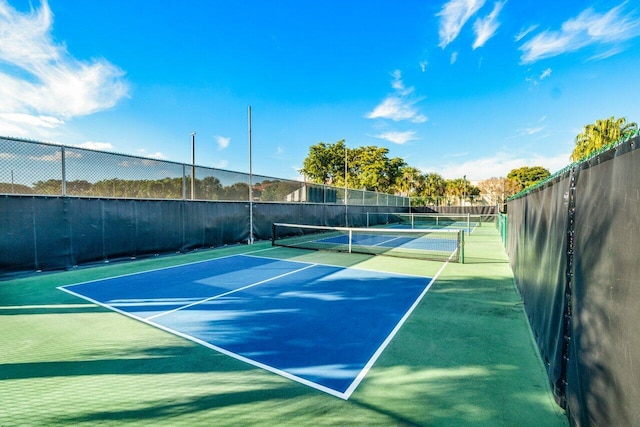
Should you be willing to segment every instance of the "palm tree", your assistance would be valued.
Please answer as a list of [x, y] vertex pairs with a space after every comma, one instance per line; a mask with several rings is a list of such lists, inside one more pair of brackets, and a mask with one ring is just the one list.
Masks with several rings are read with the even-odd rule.
[[571, 161], [579, 161], [594, 152], [622, 138], [626, 138], [638, 131], [638, 125], [634, 122], [627, 122], [626, 118], [622, 117], [617, 119], [613, 116], [607, 119], [597, 120], [594, 124], [590, 124], [583, 127], [583, 132], [576, 136], [576, 145], [571, 156]]
[[435, 205], [439, 205], [445, 194], [446, 188], [446, 182], [442, 176], [436, 173], [429, 173], [424, 176], [424, 186], [421, 195], [427, 198], [427, 201]]
[[457, 199], [458, 203], [456, 204], [460, 205], [462, 204], [462, 200], [465, 194], [466, 188], [466, 179], [458, 178], [457, 179], [447, 180], [446, 183], [446, 193], [450, 198]]
[[423, 184], [424, 179], [419, 169], [409, 166], [405, 166], [400, 169], [400, 175], [396, 179], [395, 188], [397, 193], [403, 196], [409, 197], [419, 192]]

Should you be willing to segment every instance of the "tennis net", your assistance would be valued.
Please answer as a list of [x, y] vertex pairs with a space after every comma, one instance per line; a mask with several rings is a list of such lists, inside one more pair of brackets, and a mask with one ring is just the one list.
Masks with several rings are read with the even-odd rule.
[[443, 230], [421, 229], [350, 228], [346, 227], [334, 227], [296, 224], [274, 223], [272, 229], [272, 245], [315, 250], [322, 250], [392, 256], [443, 261], [464, 262], [464, 230], [460, 229]]

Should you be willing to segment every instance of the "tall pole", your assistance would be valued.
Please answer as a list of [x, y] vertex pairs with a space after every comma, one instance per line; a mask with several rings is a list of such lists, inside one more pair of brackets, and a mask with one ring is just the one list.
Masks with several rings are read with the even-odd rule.
[[192, 132], [191, 134], [192, 150], [192, 157], [191, 178], [191, 200], [195, 200], [195, 138], [196, 132]]
[[251, 106], [248, 106], [248, 132], [249, 154], [249, 214], [250, 219], [249, 224], [249, 235], [248, 244], [254, 244], [253, 225], [253, 201], [252, 178], [252, 127], [251, 110]]
[[349, 226], [348, 221], [348, 186], [347, 182], [348, 172], [348, 150], [345, 142], [345, 169], [344, 173], [345, 185], [345, 193], [344, 197], [345, 201], [345, 226], [347, 227]]
[[464, 207], [466, 205], [465, 201], [466, 197], [466, 175], [464, 175], [463, 178], [463, 199], [462, 201]]

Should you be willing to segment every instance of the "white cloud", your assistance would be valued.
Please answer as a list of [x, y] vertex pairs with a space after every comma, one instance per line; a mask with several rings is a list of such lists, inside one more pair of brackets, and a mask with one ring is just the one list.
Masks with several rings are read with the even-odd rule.
[[541, 132], [547, 127], [543, 126], [539, 126], [537, 127], [532, 127], [517, 129], [517, 135], [518, 137], [525, 136], [529, 136], [540, 133]]
[[28, 114], [14, 113], [0, 113], [0, 119], [11, 122], [21, 124], [25, 124], [42, 127], [49, 128], [54, 128], [61, 125], [65, 122], [55, 117], [41, 115], [37, 116], [32, 115]]
[[611, 57], [620, 53], [624, 50], [621, 46], [615, 46], [609, 49], [598, 53], [589, 58], [589, 60], [593, 61], [597, 61], [605, 59]]
[[475, 22], [473, 28], [476, 35], [476, 39], [472, 47], [474, 50], [479, 47], [482, 47], [496, 32], [500, 24], [497, 19], [500, 12], [505, 2], [496, 2], [491, 13], [484, 18], [478, 18]]
[[419, 64], [420, 68], [423, 73], [426, 72], [426, 69], [428, 65], [428, 61], [426, 60], [422, 60], [424, 61], [420, 61]]
[[411, 94], [415, 91], [414, 87], [406, 87], [402, 79], [402, 75], [400, 70], [396, 70], [392, 73], [393, 79], [391, 85], [398, 95], [402, 96], [406, 96]]
[[539, 74], [541, 75], [533, 75], [525, 78], [525, 80], [533, 86], [537, 86], [541, 81], [546, 79], [551, 76], [552, 72], [552, 68], [546, 68]]
[[0, 103], [0, 112], [4, 115], [0, 121], [0, 131], [12, 130], [21, 135], [31, 131], [39, 135], [42, 130], [62, 125], [70, 118], [90, 114], [112, 107], [123, 97], [127, 96], [128, 88], [123, 79], [124, 72], [104, 59], [94, 59], [90, 61], [82, 61], [72, 57], [63, 44], [56, 44], [52, 38], [53, 15], [46, 0], [42, 1], [40, 8], [21, 13], [14, 9], [4, 0], [0, 0]]
[[228, 160], [221, 160], [219, 161], [213, 165], [214, 168], [223, 169], [224, 169], [228, 166], [229, 162]]
[[89, 149], [102, 151], [106, 151], [113, 150], [113, 147], [114, 148], [112, 144], [107, 142], [102, 142], [86, 141], [86, 142], [79, 144], [76, 145], [77, 147]]
[[469, 180], [478, 181], [498, 176], [505, 177], [511, 170], [525, 166], [541, 166], [553, 173], [561, 169], [570, 163], [569, 156], [569, 152], [554, 156], [549, 157], [533, 154], [530, 156], [525, 156], [504, 152], [500, 152], [490, 157], [481, 158], [461, 163], [455, 162], [446, 163], [436, 166], [419, 167], [424, 173], [435, 172], [441, 175], [446, 179], [452, 179], [459, 178], [466, 175]]
[[515, 36], [515, 41], [518, 42], [528, 35], [529, 34], [534, 31], [538, 28], [538, 25], [531, 25], [525, 29], [521, 30], [522, 31]]
[[230, 137], [216, 136], [215, 138], [219, 148], [219, 150], [222, 150], [227, 148], [229, 144], [231, 139]]
[[402, 79], [401, 70], [395, 70], [392, 74], [393, 79], [391, 85], [395, 92], [386, 98], [372, 111], [366, 115], [367, 118], [374, 119], [378, 118], [396, 121], [408, 120], [414, 123], [423, 123], [427, 121], [427, 117], [419, 112], [415, 105], [423, 99], [411, 97], [415, 90], [414, 87], [406, 87]]
[[422, 123], [427, 120], [426, 116], [420, 114], [413, 105], [419, 101], [409, 101], [397, 96], [389, 96], [371, 112], [366, 117], [372, 119], [379, 118], [390, 119], [394, 121], [409, 120], [416, 123]]
[[540, 76], [539, 79], [542, 80], [550, 76], [552, 72], [552, 69], [550, 68], [548, 68], [544, 70]]
[[597, 13], [591, 8], [587, 9], [574, 18], [565, 21], [557, 31], [545, 31], [537, 35], [522, 45], [520, 49], [523, 53], [521, 57], [521, 63], [530, 63], [547, 58], [578, 50], [591, 45], [609, 45], [624, 41], [640, 35], [640, 19], [634, 17], [629, 13], [622, 11], [624, 3], [604, 13]]
[[374, 136], [377, 138], [382, 139], [398, 144], [403, 144], [411, 140], [416, 140], [415, 131], [407, 131], [403, 132], [395, 131], [390, 131]]
[[439, 46], [443, 49], [449, 44], [456, 39], [465, 23], [484, 5], [485, 0], [451, 0], [445, 4], [440, 12], [436, 16], [440, 17], [439, 30]]
[[[57, 151], [52, 154], [48, 154], [39, 156], [28, 156], [29, 160], [41, 161], [52, 162], [61, 162], [62, 157], [62, 153], [61, 151]], [[78, 156], [76, 155], [76, 157], [80, 157]]]
[[457, 51], [451, 54], [450, 63], [451, 65], [455, 63], [457, 61], [458, 53]]
[[[137, 150], [140, 156], [146, 157], [152, 159], [163, 160], [168, 158], [164, 153], [160, 152], [151, 153], [147, 154], [146, 150], [143, 148]], [[99, 148], [94, 148], [100, 150], [111, 149], [111, 144], [107, 143], [93, 143], [97, 145], [106, 144]], [[143, 164], [147, 165], [150, 164], [156, 164], [154, 163], [148, 163], [149, 161], [142, 160]], [[132, 163], [127, 162], [127, 166], [131, 165]], [[89, 146], [85, 148], [90, 148]]]
[[145, 166], [158, 167], [162, 164], [157, 161], [165, 158], [164, 154], [158, 152], [145, 156], [149, 159], [138, 159], [132, 158], [118, 162], [118, 166], [122, 167], [133, 168], [141, 166]]

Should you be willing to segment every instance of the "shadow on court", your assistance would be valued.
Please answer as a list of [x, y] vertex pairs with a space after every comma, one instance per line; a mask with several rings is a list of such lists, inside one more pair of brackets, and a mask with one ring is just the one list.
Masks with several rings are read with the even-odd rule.
[[553, 403], [546, 377], [529, 332], [521, 303], [514, 288], [512, 278], [490, 279], [483, 277], [445, 277], [436, 282], [423, 301], [352, 397], [353, 401], [368, 408], [378, 408], [390, 414], [405, 415], [416, 425], [456, 426], [462, 425], [489, 426], [533, 425], [558, 426], [567, 425], [561, 410]]
[[[518, 294], [515, 289], [508, 264], [498, 262], [483, 264], [449, 264], [347, 402], [245, 363], [111, 311], [91, 305], [56, 289], [57, 286], [123, 273], [123, 269], [92, 269], [0, 282], [0, 334], [3, 338], [0, 356], [0, 425], [94, 425], [98, 423], [138, 425], [270, 425], [465, 426], [567, 426], [563, 415], [553, 402], [542, 365], [534, 346]], [[434, 274], [443, 264], [393, 259], [278, 251], [282, 257], [394, 271], [428, 276]], [[124, 272], [159, 265], [152, 263], [127, 265]]]

